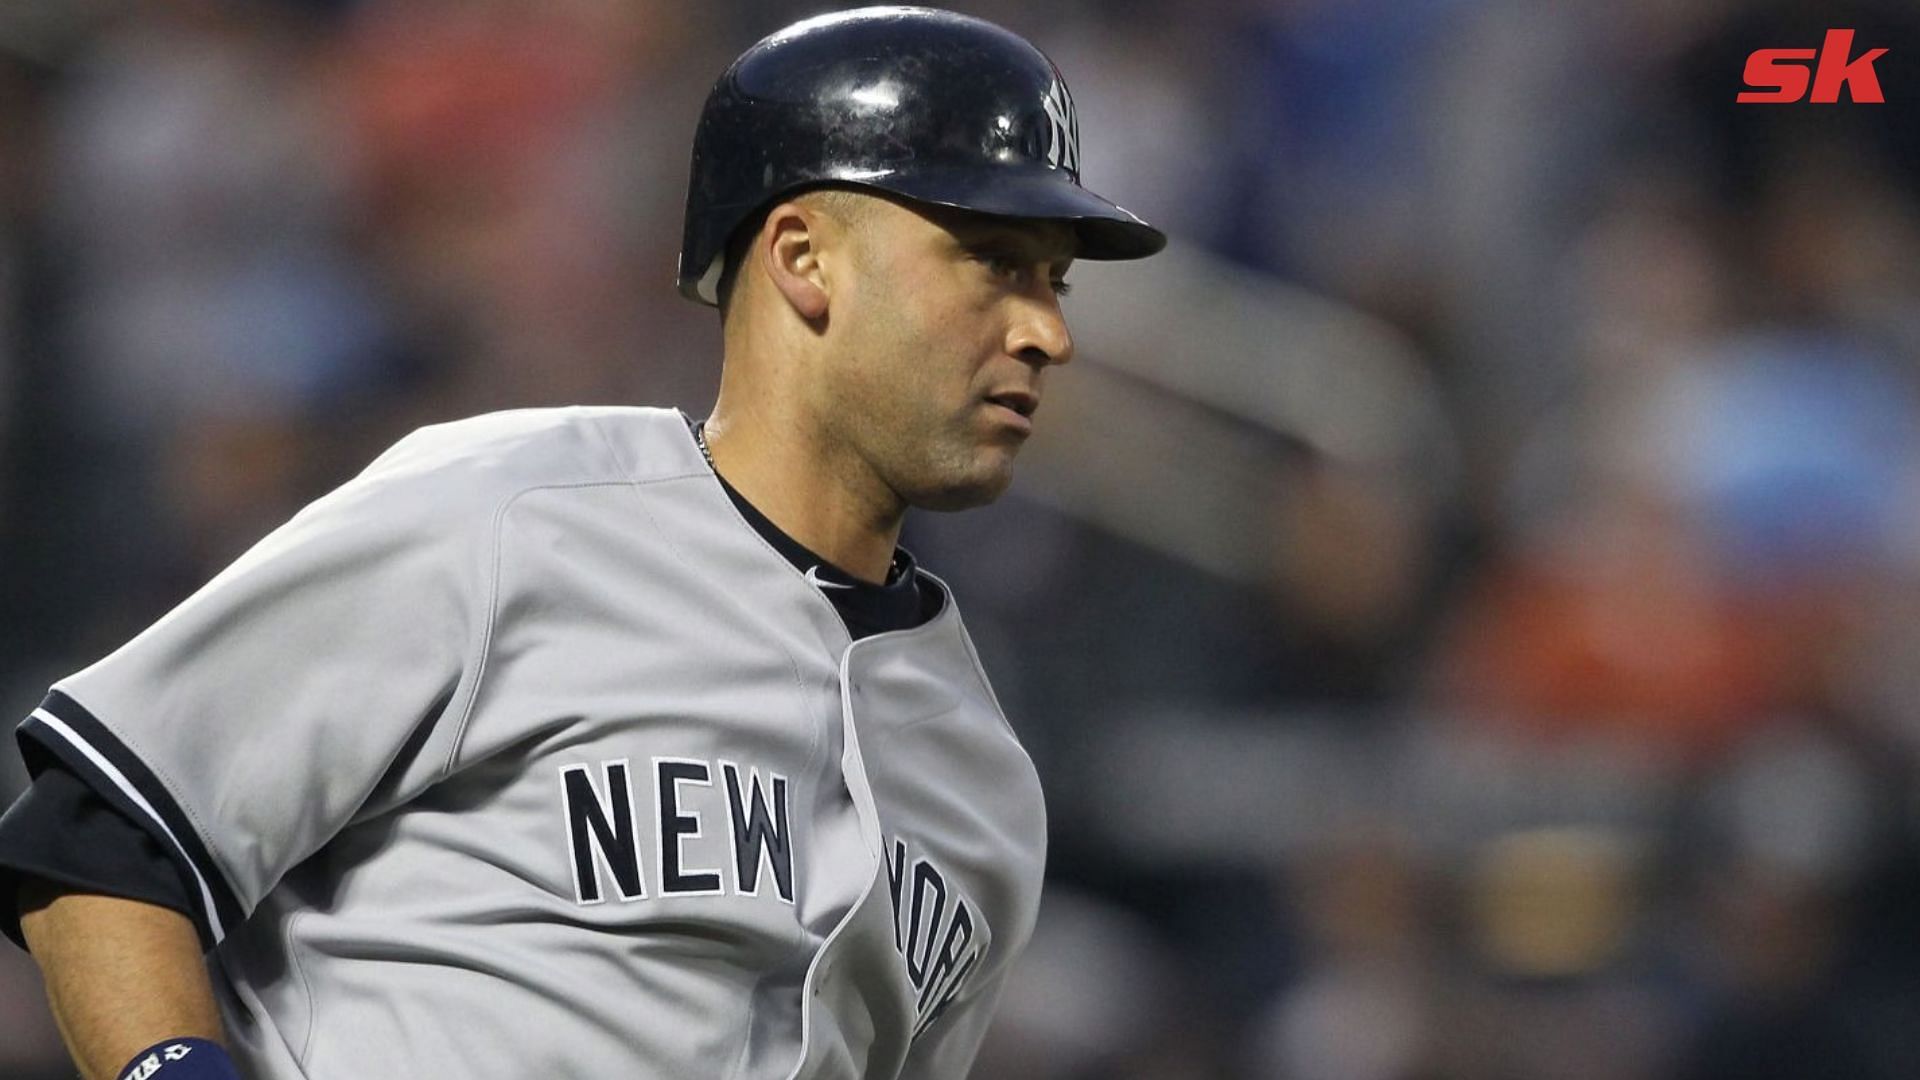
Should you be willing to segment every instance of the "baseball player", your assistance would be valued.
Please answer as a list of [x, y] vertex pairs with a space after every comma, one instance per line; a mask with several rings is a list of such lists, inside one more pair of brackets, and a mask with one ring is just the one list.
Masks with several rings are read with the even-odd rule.
[[1149, 256], [1163, 235], [1080, 185], [1074, 104], [1055, 66], [1020, 37], [977, 19], [921, 8], [874, 8], [803, 21], [753, 46], [716, 83], [695, 134], [679, 288], [722, 312], [725, 354], [716, 409], [703, 425], [672, 409], [605, 407], [507, 412], [420, 430], [295, 517], [119, 651], [56, 684], [18, 736], [36, 779], [0, 825], [4, 927], [39, 960], [64, 1037], [88, 1078], [961, 1077], [968, 1071], [1002, 983], [1032, 929], [1043, 870], [1044, 814], [1035, 773], [998, 707], [947, 588], [895, 544], [906, 508], [964, 509], [1000, 495], [1041, 400], [1043, 373], [1072, 352], [1057, 297], [1071, 259]]

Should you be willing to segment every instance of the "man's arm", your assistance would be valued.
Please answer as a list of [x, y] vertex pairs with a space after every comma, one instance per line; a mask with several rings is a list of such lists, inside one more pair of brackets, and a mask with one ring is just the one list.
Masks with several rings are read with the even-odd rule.
[[109, 1080], [140, 1051], [171, 1037], [195, 1037], [218, 1041], [222, 1036], [219, 1017], [196, 928], [186, 916], [165, 907], [107, 896], [67, 892], [45, 882], [30, 879], [19, 891], [22, 933], [43, 974], [53, 1012], [67, 1046], [86, 1080]]

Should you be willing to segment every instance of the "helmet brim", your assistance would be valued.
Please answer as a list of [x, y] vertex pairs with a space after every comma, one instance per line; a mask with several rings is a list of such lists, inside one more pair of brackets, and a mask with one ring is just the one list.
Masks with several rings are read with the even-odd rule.
[[1057, 170], [973, 169], [969, 170], [931, 170], [906, 174], [868, 185], [923, 202], [997, 217], [1063, 222], [1073, 226], [1078, 241], [1074, 257], [1093, 260], [1127, 260], [1148, 257], [1165, 248], [1167, 236], [1126, 209], [1074, 183]]

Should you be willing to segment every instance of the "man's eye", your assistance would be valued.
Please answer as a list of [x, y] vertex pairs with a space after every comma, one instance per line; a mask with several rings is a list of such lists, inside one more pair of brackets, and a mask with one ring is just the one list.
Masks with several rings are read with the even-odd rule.
[[[1018, 283], [1024, 282], [1037, 271], [1036, 264], [1016, 254], [987, 251], [975, 251], [974, 258], [988, 267], [993, 275]], [[1071, 285], [1064, 280], [1052, 279], [1049, 284], [1056, 296], [1065, 297], [1071, 292]]]
[[1024, 271], [1024, 264], [1013, 256], [993, 253], [984, 253], [980, 257], [996, 275], [1005, 276], [1015, 276]]

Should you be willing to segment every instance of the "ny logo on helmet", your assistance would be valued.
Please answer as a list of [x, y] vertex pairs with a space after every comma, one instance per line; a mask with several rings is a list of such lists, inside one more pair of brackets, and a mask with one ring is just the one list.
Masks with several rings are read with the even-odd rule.
[[1056, 77], [1052, 82], [1043, 101], [1043, 106], [1049, 121], [1049, 134], [1047, 148], [1047, 162], [1050, 167], [1063, 168], [1077, 179], [1080, 172], [1080, 159], [1077, 114], [1073, 101], [1064, 82]]

